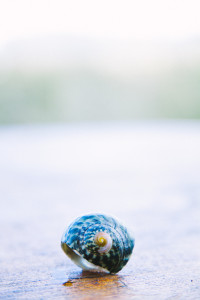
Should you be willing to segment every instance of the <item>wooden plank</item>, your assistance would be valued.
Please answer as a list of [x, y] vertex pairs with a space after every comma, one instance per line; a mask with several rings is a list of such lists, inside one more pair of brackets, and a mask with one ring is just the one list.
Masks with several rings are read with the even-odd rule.
[[[70, 127], [14, 128], [1, 128], [0, 133], [0, 188], [1, 192], [0, 213], [0, 238], [1, 242], [0, 255], [1, 270], [0, 275], [0, 299], [91, 299], [95, 298], [144, 299], [198, 299], [200, 295], [200, 243], [199, 239], [200, 225], [200, 123], [186, 127], [187, 124], [168, 126], [159, 123], [150, 128], [146, 125], [118, 126], [89, 128]], [[136, 244], [132, 258], [125, 268], [116, 275], [112, 275], [84, 272], [73, 264], [62, 251], [60, 245], [61, 236], [65, 228], [75, 218], [89, 212], [101, 212], [116, 216], [135, 232]]]

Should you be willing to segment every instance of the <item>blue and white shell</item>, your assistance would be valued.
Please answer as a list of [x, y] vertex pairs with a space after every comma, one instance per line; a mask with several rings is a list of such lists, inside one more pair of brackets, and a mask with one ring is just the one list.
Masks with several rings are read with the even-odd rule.
[[117, 273], [126, 265], [132, 253], [134, 246], [134, 239], [125, 227], [112, 217], [101, 214], [90, 214], [77, 218], [65, 231], [62, 237], [61, 246], [63, 250], [77, 265], [83, 269], [95, 271], [103, 271], [111, 273]]

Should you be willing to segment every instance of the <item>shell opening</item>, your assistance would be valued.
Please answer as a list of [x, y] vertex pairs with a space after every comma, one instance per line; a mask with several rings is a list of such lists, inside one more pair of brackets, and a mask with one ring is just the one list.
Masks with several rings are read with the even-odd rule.
[[78, 251], [71, 249], [65, 242], [61, 242], [61, 246], [66, 255], [78, 266], [83, 269], [86, 270], [93, 272], [101, 272], [108, 273], [110, 272], [106, 269], [99, 266], [97, 266], [83, 258]]
[[97, 234], [95, 236], [94, 241], [99, 247], [98, 252], [101, 253], [106, 253], [111, 249], [112, 245], [112, 239], [108, 233], [104, 232], [97, 232]]

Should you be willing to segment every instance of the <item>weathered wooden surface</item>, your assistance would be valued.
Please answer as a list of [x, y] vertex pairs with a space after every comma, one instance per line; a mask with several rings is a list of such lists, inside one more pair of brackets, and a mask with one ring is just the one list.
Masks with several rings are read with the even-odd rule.
[[[169, 123], [154, 123], [78, 126], [14, 127], [1, 127], [0, 132], [0, 228], [0, 238], [1, 242], [0, 253], [0, 294], [2, 299], [90, 299], [94, 298], [145, 299], [200, 299], [200, 293], [200, 123], [183, 122]], [[115, 215], [135, 231], [136, 244], [132, 259], [124, 269], [116, 275], [106, 275], [83, 272], [67, 258], [60, 248], [60, 239], [65, 227], [77, 216], [92, 212], [103, 212]]]

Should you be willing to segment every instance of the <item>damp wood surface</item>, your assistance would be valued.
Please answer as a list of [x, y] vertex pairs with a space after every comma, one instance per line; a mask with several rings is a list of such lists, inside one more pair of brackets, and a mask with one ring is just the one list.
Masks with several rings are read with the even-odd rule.
[[[0, 299], [177, 299], [200, 299], [200, 147], [200, 122], [183, 121], [169, 122], [154, 122], [126, 123], [32, 126], [18, 126], [0, 127], [0, 238], [1, 242], [0, 253]], [[63, 231], [75, 218], [84, 214], [97, 212], [114, 215], [135, 233], [135, 248], [131, 259], [121, 272], [114, 275], [82, 271], [69, 260], [60, 247], [60, 242]]]

